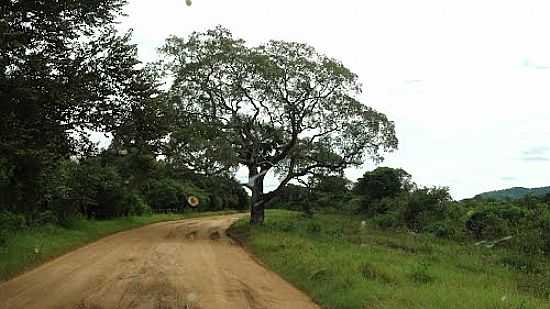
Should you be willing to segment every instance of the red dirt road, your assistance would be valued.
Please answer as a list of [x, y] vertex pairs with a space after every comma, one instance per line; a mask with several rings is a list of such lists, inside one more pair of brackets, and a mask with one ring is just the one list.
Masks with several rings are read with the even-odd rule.
[[0, 308], [13, 309], [21, 308], [28, 309], [67, 308], [92, 309], [123, 308], [179, 308], [183, 309], [214, 308], [226, 309], [293, 308], [301, 309], [318, 308], [308, 297], [272, 272], [267, 270], [257, 263], [239, 246], [226, 236], [225, 230], [240, 216], [231, 215], [217, 217], [193, 219], [155, 224], [110, 236], [65, 255], [0, 285]]

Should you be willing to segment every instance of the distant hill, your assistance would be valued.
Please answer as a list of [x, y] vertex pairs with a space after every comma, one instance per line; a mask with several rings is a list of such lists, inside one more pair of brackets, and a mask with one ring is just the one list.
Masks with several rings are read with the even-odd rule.
[[494, 199], [500, 200], [509, 199], [513, 200], [522, 198], [529, 194], [540, 197], [550, 193], [550, 186], [547, 187], [533, 188], [515, 187], [507, 189], [492, 191], [479, 194], [475, 196], [475, 198]]

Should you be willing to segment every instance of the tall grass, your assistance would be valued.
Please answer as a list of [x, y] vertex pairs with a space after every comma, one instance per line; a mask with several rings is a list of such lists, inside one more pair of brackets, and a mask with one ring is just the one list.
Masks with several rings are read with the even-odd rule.
[[47, 225], [24, 230], [9, 237], [5, 245], [0, 246], [0, 283], [22, 272], [30, 269], [52, 258], [60, 255], [110, 234], [153, 223], [188, 218], [229, 213], [234, 211], [213, 212], [174, 214], [159, 214], [147, 216], [118, 218], [111, 220], [92, 221], [84, 220], [76, 220], [68, 228], [55, 225]]
[[[545, 280], [546, 275], [537, 276], [520, 271], [504, 262], [509, 255], [505, 250], [484, 248], [438, 239], [430, 236], [382, 231], [370, 226], [362, 226], [359, 219], [340, 215], [316, 215], [311, 219], [294, 212], [274, 210], [267, 213], [265, 225], [251, 227], [242, 220], [233, 226], [230, 232], [244, 242], [248, 248], [275, 271], [298, 287], [309, 293], [313, 299], [325, 308], [465, 308], [550, 308], [549, 298], [545, 293], [550, 286], [529, 281]], [[544, 274], [550, 274], [547, 262], [537, 261], [539, 269]]]

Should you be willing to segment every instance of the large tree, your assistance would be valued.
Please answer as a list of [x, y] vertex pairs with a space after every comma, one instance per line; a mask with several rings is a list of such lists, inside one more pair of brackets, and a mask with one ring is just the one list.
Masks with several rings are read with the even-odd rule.
[[90, 144], [85, 136], [92, 131], [112, 131], [123, 123], [129, 106], [137, 101], [144, 102], [140, 96], [147, 95], [152, 84], [142, 81], [147, 76], [138, 66], [136, 48], [129, 43], [130, 34], [121, 35], [114, 29], [115, 20], [121, 13], [125, 0], [59, 0], [55, 1], [35, 0], [5, 0], [0, 3], [0, 156], [4, 160], [0, 167], [0, 175], [4, 175], [0, 190], [0, 206], [20, 211], [35, 209], [44, 196], [41, 187], [45, 171], [52, 167], [57, 160], [88, 151]]
[[[247, 167], [249, 174], [248, 187], [252, 190], [251, 224], [263, 223], [264, 217], [264, 206], [276, 197], [291, 180], [315, 174], [340, 173], [347, 167], [361, 165], [366, 159], [381, 160], [383, 152], [395, 149], [397, 144], [393, 123], [383, 114], [357, 101], [361, 88], [358, 77], [338, 61], [321, 54], [312, 47], [301, 43], [275, 41], [256, 47], [248, 47], [243, 40], [234, 38], [228, 30], [219, 27], [203, 33], [193, 33], [188, 38], [170, 37], [162, 49], [165, 71], [173, 82], [168, 96], [178, 111], [178, 128], [172, 135], [168, 160], [211, 173], [241, 166]], [[264, 175], [273, 170], [280, 178], [280, 186], [271, 192], [263, 192]]]

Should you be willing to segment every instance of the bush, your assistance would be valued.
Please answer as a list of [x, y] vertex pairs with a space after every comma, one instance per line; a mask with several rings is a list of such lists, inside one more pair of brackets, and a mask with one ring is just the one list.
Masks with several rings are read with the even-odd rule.
[[134, 202], [134, 208], [133, 215], [139, 216], [146, 215], [150, 215], [152, 214], [152, 210], [150, 206], [139, 196], [137, 196], [137, 198]]
[[401, 212], [401, 216], [407, 227], [417, 232], [421, 231], [428, 225], [435, 221], [439, 221], [448, 217], [449, 209], [451, 206], [451, 198], [447, 188], [424, 188], [416, 190], [410, 193], [405, 203], [402, 203]]
[[382, 228], [393, 228], [397, 227], [401, 225], [401, 221], [398, 213], [388, 213], [386, 214], [379, 215], [375, 217], [374, 217], [372, 221], [378, 226]]
[[49, 224], [58, 224], [59, 222], [58, 216], [54, 211], [50, 210], [46, 210], [37, 214], [37, 215], [32, 218], [32, 222], [28, 224], [34, 226], [39, 226]]
[[368, 199], [363, 199], [362, 204], [363, 202], [363, 209], [368, 216], [372, 216], [383, 215], [387, 213], [388, 211], [397, 210], [401, 207], [403, 201], [406, 200], [408, 194], [402, 194], [398, 197], [390, 198], [385, 198], [378, 200], [372, 201]]
[[128, 211], [125, 201], [128, 189], [126, 183], [115, 168], [111, 166], [105, 166], [98, 160], [90, 159], [79, 164], [74, 174], [69, 181], [69, 189], [65, 196], [61, 197], [61, 201], [54, 203], [54, 209], [57, 209], [57, 213], [65, 218], [74, 212], [78, 212], [90, 218], [94, 218], [105, 219], [125, 215], [127, 215]]
[[509, 235], [517, 228], [520, 220], [526, 216], [526, 210], [510, 204], [490, 204], [474, 212], [465, 223], [466, 228], [474, 235], [476, 239], [489, 238], [494, 238]]
[[71, 226], [76, 217], [79, 217], [80, 213], [77, 205], [74, 200], [67, 198], [57, 197], [49, 202], [49, 206], [50, 210], [41, 213], [33, 218], [33, 225], [54, 224], [59, 224], [66, 227]]
[[120, 215], [124, 215], [127, 216], [132, 215], [139, 216], [152, 213], [151, 209], [143, 199], [140, 195], [134, 192], [131, 192], [125, 196], [120, 205], [119, 208]]
[[186, 199], [185, 196], [185, 188], [179, 183], [171, 179], [162, 179], [160, 180], [153, 180], [146, 183], [143, 190], [147, 203], [154, 209], [181, 209], [184, 205]]
[[10, 212], [5, 211], [0, 213], [0, 245], [2, 245], [6, 242], [8, 237], [13, 233], [23, 229], [26, 227], [26, 223], [24, 215], [15, 214]]
[[550, 209], [544, 209], [542, 213], [535, 212], [530, 214], [522, 219], [519, 224], [520, 227], [518, 235], [514, 238], [513, 245], [526, 255], [550, 255]]
[[444, 222], [436, 222], [426, 226], [424, 229], [425, 232], [430, 233], [438, 237], [450, 238], [455, 235], [456, 232], [448, 223]]

